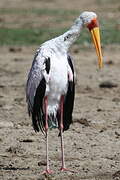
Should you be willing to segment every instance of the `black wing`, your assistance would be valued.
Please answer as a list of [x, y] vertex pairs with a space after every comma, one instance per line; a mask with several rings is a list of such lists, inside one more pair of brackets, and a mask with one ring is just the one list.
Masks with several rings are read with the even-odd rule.
[[45, 119], [44, 117], [43, 106], [44, 95], [45, 97], [46, 83], [45, 78], [42, 78], [42, 80], [40, 82], [38, 87], [37, 87], [34, 99], [34, 102], [32, 110], [32, 121], [34, 129], [34, 130], [39, 132], [40, 129], [43, 133], [44, 129]]
[[72, 122], [72, 114], [74, 105], [75, 91], [75, 80], [74, 73], [75, 75], [73, 63], [71, 58], [68, 54], [68, 62], [71, 68], [73, 75], [73, 81], [69, 81], [68, 84], [68, 88], [67, 93], [65, 99], [63, 113], [64, 113], [63, 116], [63, 123], [64, 129], [63, 129], [64, 131], [69, 129], [69, 127]]
[[45, 64], [46, 68], [46, 72], [49, 73], [50, 65], [50, 58], [46, 59], [48, 58], [44, 59], [45, 60], [39, 58], [38, 55], [40, 52], [41, 51], [38, 51], [35, 56], [32, 65], [31, 69], [29, 73], [26, 88], [26, 100], [28, 104], [28, 110], [29, 114], [32, 118], [32, 121], [35, 132], [36, 131], [42, 130], [40, 131], [44, 132], [44, 127], [45, 121], [43, 109], [43, 102], [45, 94], [46, 88], [46, 81], [42, 73], [42, 69]]

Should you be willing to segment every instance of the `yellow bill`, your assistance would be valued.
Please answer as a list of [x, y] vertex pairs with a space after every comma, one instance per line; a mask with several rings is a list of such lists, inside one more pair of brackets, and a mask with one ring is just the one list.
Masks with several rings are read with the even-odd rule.
[[94, 44], [98, 58], [99, 69], [100, 68], [104, 67], [103, 66], [102, 54], [101, 49], [100, 36], [99, 27], [95, 27], [90, 30]]

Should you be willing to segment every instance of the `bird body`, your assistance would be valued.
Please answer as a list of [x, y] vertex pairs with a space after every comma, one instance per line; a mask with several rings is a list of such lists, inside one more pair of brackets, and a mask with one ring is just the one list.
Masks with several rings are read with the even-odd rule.
[[[73, 73], [74, 73], [70, 66], [68, 59], [68, 57], [71, 58], [68, 54], [67, 49], [63, 48], [64, 36], [62, 38], [60, 37], [48, 41], [41, 45], [39, 49], [36, 52], [34, 60], [29, 74], [28, 77], [26, 94], [27, 94], [28, 105], [28, 109], [31, 115], [32, 112], [33, 114], [33, 108], [34, 104], [35, 94], [40, 82], [43, 78], [45, 79], [45, 83], [44, 96], [48, 96], [48, 106], [47, 108], [49, 120], [52, 122], [53, 120], [53, 127], [58, 127], [57, 113], [59, 109], [60, 101], [60, 99], [62, 95], [66, 95], [68, 88], [68, 81], [70, 81], [74, 83], [73, 80]], [[40, 124], [33, 118], [33, 126], [35, 130], [39, 131], [37, 126], [37, 130], [36, 128], [36, 124], [34, 127], [34, 123], [37, 123], [39, 127]], [[71, 59], [72, 66], [73, 68], [73, 64]], [[49, 61], [49, 63], [45, 63]], [[72, 100], [72, 104], [74, 103]], [[71, 119], [70, 122], [71, 124]]]
[[95, 43], [96, 50], [99, 60], [99, 66], [102, 67], [102, 60], [100, 43], [99, 32], [98, 26], [96, 18], [97, 18], [96, 14], [92, 12], [83, 12], [75, 21], [72, 27], [66, 32], [64, 34], [50, 40], [49, 40], [42, 44], [36, 52], [28, 77], [26, 88], [26, 97], [28, 105], [28, 111], [32, 118], [33, 126], [35, 131], [41, 131], [46, 134], [46, 153], [47, 165], [45, 173], [51, 173], [49, 168], [48, 147], [48, 129], [57, 127], [60, 132], [59, 134], [61, 138], [62, 163], [61, 170], [66, 170], [64, 159], [64, 150], [63, 135], [63, 131], [68, 130], [70, 125], [72, 122], [72, 115], [74, 103], [75, 89], [75, 75], [73, 62], [71, 57], [68, 52], [70, 47], [75, 41], [79, 37], [80, 33], [84, 26], [88, 27], [93, 37], [94, 45]]

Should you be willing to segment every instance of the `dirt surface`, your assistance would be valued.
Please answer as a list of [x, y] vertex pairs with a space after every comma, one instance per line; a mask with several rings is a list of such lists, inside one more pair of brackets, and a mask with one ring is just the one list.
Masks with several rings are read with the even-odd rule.
[[[120, 179], [120, 110], [120, 75], [119, 71], [120, 67], [120, 46], [106, 46], [103, 48], [104, 60], [104, 67], [100, 72], [97, 68], [97, 58], [94, 50], [92, 46], [84, 47], [74, 45], [71, 51], [74, 59], [77, 77], [76, 88], [76, 94], [74, 111], [73, 116], [73, 123], [68, 131], [64, 133], [66, 167], [75, 171], [74, 173], [70, 172], [61, 173], [59, 170], [61, 165], [60, 139], [57, 130], [50, 131], [50, 135], [49, 139], [50, 143], [49, 150], [51, 170], [52, 168], [55, 174], [47, 176], [40, 174], [44, 170], [46, 165], [45, 158], [45, 139], [42, 133], [35, 133], [31, 125], [31, 121], [28, 117], [25, 99], [25, 86], [28, 72], [32, 62], [33, 56], [37, 47], [36, 46], [28, 47], [0, 47], [0, 179], [3, 180], [30, 180], [52, 179], [79, 180], [105, 180]], [[0, 6], [3, 7], [7, 6], [16, 8], [20, 7], [38, 8], [42, 7], [57, 8], [57, 7], [64, 8], [64, 1], [59, 1], [59, 4], [56, 0], [50, 2], [46, 0], [41, 2], [41, 4], [36, 0], [35, 2], [26, 0], [24, 4], [22, 0], [14, 1], [0, 0]], [[79, 9], [80, 5], [80, 11], [87, 6], [90, 7], [90, 2], [93, 3], [93, 9], [98, 9], [99, 5], [95, 4], [96, 1], [83, 1], [82, 3], [76, 0], [74, 4], [73, 1], [66, 1], [66, 9]], [[114, 18], [118, 15], [111, 9], [110, 13], [114, 13]], [[6, 14], [6, 21], [10, 19]], [[103, 15], [105, 14], [104, 7], [103, 8]]]

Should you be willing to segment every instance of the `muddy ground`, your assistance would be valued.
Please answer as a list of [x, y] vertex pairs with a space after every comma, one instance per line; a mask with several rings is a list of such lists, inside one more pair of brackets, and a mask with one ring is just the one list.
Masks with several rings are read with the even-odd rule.
[[[66, 167], [75, 171], [75, 173], [69, 172], [62, 173], [59, 171], [61, 164], [60, 139], [57, 130], [50, 131], [50, 135], [49, 139], [50, 143], [49, 150], [51, 170], [52, 168], [54, 170], [54, 174], [47, 176], [40, 174], [44, 170], [46, 165], [45, 158], [45, 139], [42, 133], [35, 133], [31, 125], [31, 121], [27, 114], [27, 109], [25, 99], [25, 85], [29, 69], [37, 46], [21, 47], [12, 47], [8, 46], [0, 47], [0, 179], [3, 180], [30, 180], [53, 179], [98, 180], [105, 180], [120, 179], [120, 75], [119, 71], [120, 67], [120, 46], [116, 45], [103, 46], [104, 62], [104, 67], [100, 72], [97, 67], [97, 60], [95, 52], [92, 46], [83, 47], [74, 45], [71, 51], [74, 58], [75, 66], [77, 75], [75, 103], [73, 117], [73, 123], [68, 131], [64, 133]], [[27, 0], [23, 5], [20, 0], [18, 2], [14, 1], [2, 1], [0, 3], [1, 8], [8, 4], [11, 7], [23, 6], [23, 8], [28, 6], [36, 8], [39, 3], [37, 0], [35, 2]], [[64, 1], [50, 1], [40, 1], [44, 7], [55, 8], [59, 7], [64, 9]], [[79, 9], [78, 5], [80, 5], [80, 10], [90, 5], [89, 1], [83, 1], [82, 3], [78, 1], [72, 2], [67, 5], [68, 1], [66, 1], [66, 8]], [[93, 9], [97, 10], [98, 6], [94, 3], [97, 1], [91, 1], [93, 4]], [[103, 10], [103, 17], [105, 13]]]

